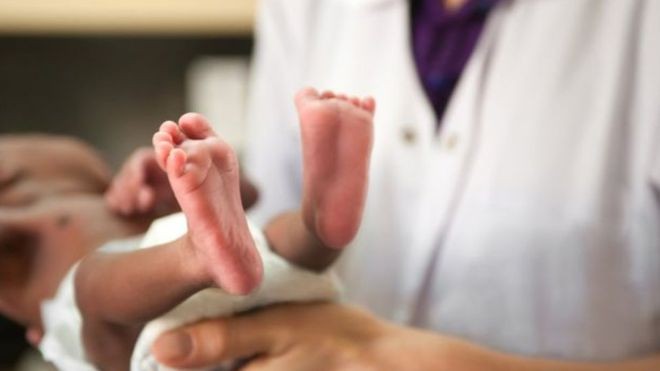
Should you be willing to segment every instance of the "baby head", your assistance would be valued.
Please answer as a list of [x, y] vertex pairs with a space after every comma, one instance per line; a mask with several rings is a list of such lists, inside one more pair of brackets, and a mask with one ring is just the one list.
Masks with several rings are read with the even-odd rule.
[[107, 187], [110, 180], [110, 172], [108, 167], [96, 151], [81, 141], [76, 139], [60, 136], [32, 134], [28, 135], [0, 135], [0, 207], [15, 207], [25, 205], [41, 197], [52, 195], [72, 193], [102, 193]]
[[52, 296], [60, 280], [72, 264], [86, 254], [90, 245], [96, 242], [81, 222], [86, 218], [91, 218], [103, 211], [102, 193], [109, 183], [109, 170], [99, 155], [88, 146], [77, 140], [63, 137], [39, 135], [0, 136], [0, 312], [31, 329], [30, 333], [38, 335], [40, 327], [40, 301]]

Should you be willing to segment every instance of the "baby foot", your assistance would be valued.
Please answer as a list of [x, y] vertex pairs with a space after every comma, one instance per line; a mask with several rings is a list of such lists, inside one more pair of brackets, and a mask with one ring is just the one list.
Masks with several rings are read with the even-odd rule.
[[262, 264], [249, 230], [241, 202], [239, 187], [239, 170], [236, 155], [230, 147], [215, 134], [207, 120], [199, 114], [186, 114], [179, 119], [179, 124], [172, 122], [165, 122], [154, 136], [153, 141], [159, 164], [167, 173], [170, 184], [179, 203], [187, 219], [189, 240], [197, 256], [215, 283], [231, 294], [247, 294], [257, 287], [262, 277]]
[[316, 233], [317, 237], [328, 247], [341, 248], [348, 244], [355, 236], [359, 227], [365, 202], [368, 179], [368, 170], [373, 138], [373, 118], [375, 103], [372, 98], [360, 99], [327, 92], [320, 94], [313, 89], [307, 88], [299, 92], [296, 97], [296, 104], [300, 120], [303, 156], [303, 218], [308, 228]]

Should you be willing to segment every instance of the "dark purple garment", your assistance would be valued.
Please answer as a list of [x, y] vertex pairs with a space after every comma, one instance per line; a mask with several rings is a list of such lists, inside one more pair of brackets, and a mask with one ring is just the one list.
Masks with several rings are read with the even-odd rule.
[[461, 74], [478, 41], [489, 12], [498, 0], [468, 0], [466, 4], [457, 10], [447, 11], [442, 4], [442, 0], [419, 0], [412, 3], [412, 37], [414, 57], [421, 82], [438, 118], [438, 126], [445, 111], [447, 105]]

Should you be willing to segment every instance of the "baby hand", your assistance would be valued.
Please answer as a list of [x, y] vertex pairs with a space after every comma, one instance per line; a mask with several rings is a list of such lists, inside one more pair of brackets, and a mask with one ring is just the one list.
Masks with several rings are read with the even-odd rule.
[[106, 203], [111, 210], [123, 216], [160, 216], [177, 211], [179, 208], [168, 181], [166, 173], [162, 171], [157, 162], [154, 149], [145, 147], [138, 149], [131, 154], [113, 180], [105, 195]]

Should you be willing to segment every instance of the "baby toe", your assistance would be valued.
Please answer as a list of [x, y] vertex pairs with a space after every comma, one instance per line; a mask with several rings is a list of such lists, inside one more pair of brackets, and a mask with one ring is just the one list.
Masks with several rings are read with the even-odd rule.
[[172, 121], [165, 121], [160, 127], [159, 131], [164, 132], [170, 135], [174, 144], [179, 144], [185, 140], [186, 138], [184, 134], [176, 123]]
[[182, 176], [184, 173], [187, 157], [186, 153], [180, 148], [174, 148], [170, 153], [166, 161], [167, 170], [168, 174], [178, 177]]
[[182, 132], [187, 136], [192, 139], [204, 139], [208, 137], [216, 136], [211, 124], [205, 117], [200, 114], [196, 113], [187, 113], [182, 116], [179, 120], [179, 126]]

